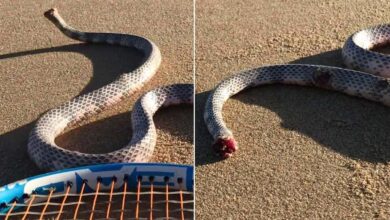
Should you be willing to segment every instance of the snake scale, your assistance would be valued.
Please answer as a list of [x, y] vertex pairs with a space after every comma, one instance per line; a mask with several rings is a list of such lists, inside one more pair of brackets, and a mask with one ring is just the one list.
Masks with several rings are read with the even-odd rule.
[[353, 70], [334, 67], [315, 65], [294, 64], [266, 66], [241, 72], [230, 77], [222, 81], [210, 94], [206, 103], [204, 113], [204, 119], [210, 133], [214, 140], [213, 149], [223, 158], [229, 158], [238, 148], [232, 133], [228, 128], [222, 117], [222, 109], [225, 102], [232, 96], [248, 88], [268, 84], [288, 84], [318, 87], [341, 92], [349, 95], [363, 98], [390, 106], [390, 86], [388, 78], [390, 75], [390, 56], [373, 51], [372, 49], [382, 46], [390, 42], [390, 25], [379, 25], [355, 33], [348, 38], [342, 50], [342, 57], [345, 65]]
[[137, 101], [132, 112], [132, 125], [133, 135], [130, 143], [121, 149], [105, 154], [90, 154], [67, 150], [56, 145], [55, 138], [67, 128], [117, 103], [135, 91], [141, 88], [145, 83], [151, 79], [156, 72], [161, 62], [161, 55], [157, 46], [150, 40], [137, 36], [124, 34], [106, 33], [92, 33], [79, 31], [66, 24], [56, 9], [51, 9], [43, 14], [63, 33], [70, 38], [84, 42], [95, 43], [104, 43], [135, 48], [143, 53], [145, 57], [142, 64], [136, 69], [128, 73], [121, 74], [116, 80], [94, 91], [77, 97], [45, 113], [37, 122], [30, 134], [28, 142], [28, 151], [29, 155], [39, 168], [46, 170], [54, 170], [92, 164], [122, 162], [147, 162], [152, 155], [156, 142], [156, 130], [153, 120], [154, 113], [161, 107], [176, 104], [193, 102], [193, 84], [176, 84], [158, 88], [148, 92]]

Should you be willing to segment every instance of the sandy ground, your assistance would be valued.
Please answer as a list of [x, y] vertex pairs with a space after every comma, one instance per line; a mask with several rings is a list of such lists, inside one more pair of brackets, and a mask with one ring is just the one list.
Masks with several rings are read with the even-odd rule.
[[390, 113], [388, 108], [371, 102], [324, 90], [280, 85], [252, 89], [236, 96], [224, 106], [224, 119], [233, 131], [241, 149], [230, 159], [221, 162], [213, 153], [210, 147], [212, 141], [203, 122], [202, 111], [208, 92], [222, 79], [238, 71], [270, 64], [295, 63], [306, 63], [342, 66], [340, 50], [346, 38], [355, 31], [369, 26], [389, 22], [390, 3], [386, 1], [341, 0], [321, 1], [286, 0], [266, 1], [246, 0], [205, 0], [197, 2], [197, 63], [196, 80], [197, 86], [196, 125], [196, 211], [198, 219], [390, 219], [390, 150], [389, 145]]
[[[128, 33], [144, 36], [152, 40], [160, 47], [163, 58], [163, 62], [156, 76], [141, 90], [113, 108], [93, 118], [81, 127], [75, 128], [58, 138], [57, 143], [63, 147], [91, 153], [106, 152], [118, 149], [129, 141], [132, 133], [130, 115], [133, 104], [140, 95], [157, 86], [175, 83], [192, 83], [192, 1], [172, 1], [40, 1], [34, 3], [33, 1], [0, 1], [0, 29], [2, 33], [0, 39], [0, 145], [1, 152], [0, 168], [0, 185], [42, 172], [28, 158], [26, 150], [28, 134], [37, 118], [46, 111], [63, 103], [78, 95], [100, 87], [114, 79], [120, 74], [136, 68], [143, 56], [133, 49], [100, 45], [88, 45], [77, 42], [64, 36], [43, 16], [43, 12], [52, 7], [57, 7], [60, 13], [69, 24], [81, 30], [101, 32], [113, 32]], [[159, 137], [153, 161], [193, 164], [193, 111], [191, 106], [179, 106], [161, 110], [155, 117]]]

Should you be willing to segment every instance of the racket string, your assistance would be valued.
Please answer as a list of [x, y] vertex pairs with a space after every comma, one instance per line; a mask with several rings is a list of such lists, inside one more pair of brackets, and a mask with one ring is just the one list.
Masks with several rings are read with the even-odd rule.
[[154, 188], [153, 183], [154, 179], [152, 176], [149, 178], [150, 184], [150, 215], [149, 219], [152, 220], [153, 220], [153, 204], [154, 200], [152, 199], [154, 199], [153, 192], [154, 191], [153, 188]]
[[31, 197], [25, 212], [23, 216], [22, 220], [25, 220], [27, 217], [32, 206], [34, 199], [35, 201], [36, 195], [33, 191], [33, 193]]
[[12, 212], [15, 207], [17, 202], [16, 199], [15, 200], [12, 204], [10, 208], [5, 217], [5, 220], [8, 220]]
[[63, 211], [64, 206], [67, 198], [68, 198], [69, 193], [72, 186], [72, 185], [69, 181], [67, 184], [67, 188], [63, 199], [60, 207], [59, 212], [56, 218], [56, 220], [60, 220], [61, 215]]
[[123, 192], [122, 203], [120, 212], [121, 212], [120, 216], [120, 220], [123, 220], [124, 218], [125, 207], [126, 203], [126, 199], [127, 185], [128, 175], [125, 175], [124, 180]]
[[[61, 193], [56, 192], [55, 188], [46, 188], [43, 194], [32, 193], [28, 198], [23, 201], [20, 199], [6, 205], [8, 209], [6, 220], [17, 219], [53, 219], [132, 219], [138, 220], [145, 219], [167, 219], [171, 220], [178, 219], [182, 220], [186, 217], [193, 216], [193, 193], [184, 190], [184, 185], [180, 179], [171, 180], [168, 176], [159, 182], [153, 177], [147, 176], [139, 177], [135, 185], [130, 186], [125, 177], [122, 185], [118, 187], [117, 181], [114, 177], [109, 183], [107, 178], [103, 184], [100, 178], [93, 187], [84, 180], [79, 186], [76, 193], [71, 184], [66, 184]], [[179, 189], [170, 188], [175, 185], [174, 181]], [[0, 213], [0, 217], [5, 216]]]
[[112, 202], [114, 188], [116, 181], [116, 177], [113, 177], [110, 185], [111, 185], [110, 189], [109, 202], [108, 200], [107, 210], [106, 219], [109, 219], [111, 206]]
[[141, 188], [142, 177], [140, 175], [137, 179], [137, 198], [136, 203], [135, 218], [136, 219], [138, 220], [139, 218], [139, 208], [140, 204]]
[[43, 220], [43, 218], [47, 209], [47, 208], [49, 204], [54, 191], [56, 190], [54, 188], [50, 188], [52, 189], [49, 189], [49, 195], [47, 199], [44, 207], [41, 213], [39, 220]]
[[165, 201], [166, 201], [165, 205], [166, 219], [169, 219], [169, 177], [165, 177], [164, 179], [165, 185]]
[[99, 177], [97, 182], [95, 194], [94, 200], [93, 200], [91, 212], [89, 220], [93, 220], [94, 212], [95, 212], [96, 204], [99, 193], [101, 182], [102, 181], [100, 177]]
[[182, 182], [183, 182], [181, 178], [179, 178], [178, 181], [180, 188], [179, 186], [180, 198], [180, 204], [181, 216], [181, 220], [184, 220], [185, 219], [184, 214], [184, 202], [183, 202], [184, 200], [182, 190], [183, 192], [182, 187], [183, 189]]
[[82, 184], [82, 187], [80, 192], [78, 201], [76, 207], [73, 218], [75, 220], [77, 219], [77, 215], [78, 215], [79, 208], [81, 204], [84, 192], [86, 184], [86, 183], [85, 179]]

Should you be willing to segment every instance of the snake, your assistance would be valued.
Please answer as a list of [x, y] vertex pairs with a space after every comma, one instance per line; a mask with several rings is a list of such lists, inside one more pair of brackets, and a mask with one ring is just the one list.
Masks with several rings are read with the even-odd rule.
[[217, 155], [225, 159], [230, 157], [238, 150], [238, 145], [231, 130], [227, 126], [223, 118], [222, 112], [224, 103], [231, 97], [240, 92], [246, 89], [262, 85], [275, 84], [286, 84], [316, 87], [340, 92], [350, 95], [381, 103], [386, 106], [390, 106], [390, 86], [389, 82], [390, 72], [390, 56], [372, 50], [390, 43], [390, 24], [383, 24], [364, 29], [353, 34], [347, 38], [341, 51], [342, 60], [347, 68], [343, 68], [319, 65], [297, 64], [281, 64], [265, 66], [239, 72], [223, 80], [210, 92], [205, 105], [203, 117], [209, 132], [213, 138], [213, 142], [212, 146]]
[[43, 14], [64, 34], [68, 37], [82, 42], [93, 43], [102, 43], [134, 48], [143, 53], [144, 57], [141, 65], [131, 72], [122, 74], [110, 83], [88, 93], [80, 95], [65, 103], [46, 112], [38, 119], [29, 136], [27, 149], [30, 157], [41, 170], [56, 170], [80, 166], [105, 163], [136, 162], [148, 162], [153, 153], [157, 137], [156, 130], [153, 120], [153, 116], [160, 107], [193, 102], [193, 84], [175, 84], [156, 88], [143, 95], [134, 105], [131, 116], [133, 134], [131, 140], [126, 146], [112, 152], [101, 154], [89, 154], [62, 148], [55, 143], [55, 138], [68, 128], [77, 124], [91, 116], [97, 114], [122, 100], [139, 89], [154, 76], [161, 62], [161, 54], [159, 48], [151, 41], [145, 38], [133, 35], [114, 33], [103, 33], [81, 32], [68, 25], [60, 15], [54, 7]]

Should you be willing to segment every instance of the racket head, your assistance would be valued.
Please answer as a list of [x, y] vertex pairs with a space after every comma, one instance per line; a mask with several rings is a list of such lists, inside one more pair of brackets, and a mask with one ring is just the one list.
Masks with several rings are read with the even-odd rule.
[[[0, 216], [5, 216], [20, 209], [25, 209], [33, 194], [36, 202], [41, 202], [44, 207], [44, 200], [47, 200], [48, 196], [62, 200], [65, 194], [73, 195], [76, 199], [77, 195], [83, 194], [94, 198], [94, 194], [100, 196], [109, 196], [107, 192], [115, 192], [117, 196], [124, 196], [123, 190], [133, 192], [125, 195], [136, 198], [136, 191], [147, 192], [142, 195], [145, 199], [150, 201], [148, 206], [150, 210], [150, 203], [154, 203], [147, 198], [154, 193], [155, 198], [164, 194], [165, 190], [169, 190], [169, 194], [177, 197], [174, 203], [178, 201], [184, 192], [187, 206], [186, 211], [193, 212], [193, 189], [194, 177], [193, 166], [163, 163], [117, 163], [115, 164], [104, 164], [73, 168], [48, 173], [24, 179], [7, 185], [0, 188]], [[59, 203], [54, 203], [51, 205], [60, 207]], [[54, 218], [56, 213], [53, 212]], [[188, 203], [192, 203], [189, 207]], [[11, 213], [9, 209], [13, 209]]]

